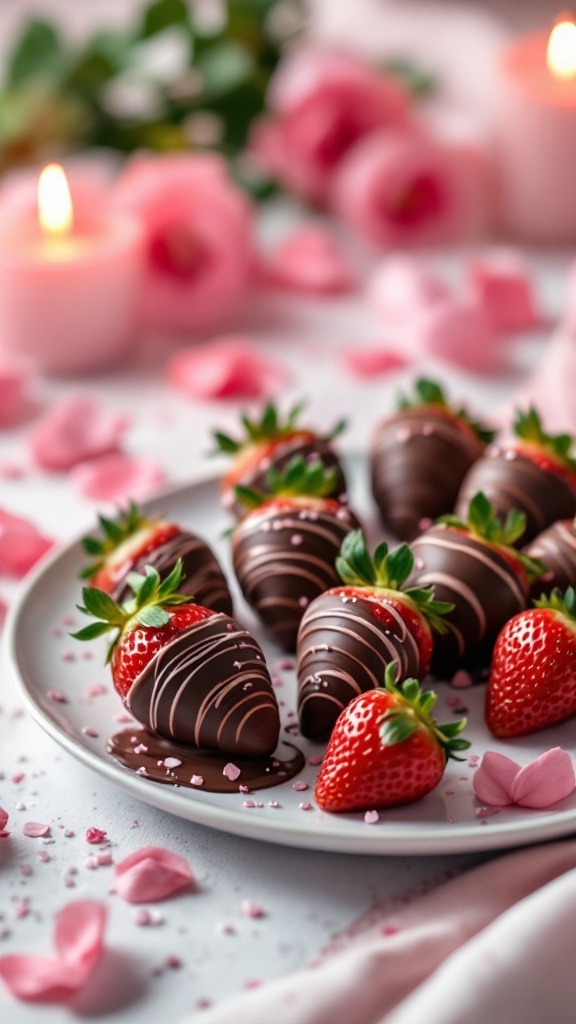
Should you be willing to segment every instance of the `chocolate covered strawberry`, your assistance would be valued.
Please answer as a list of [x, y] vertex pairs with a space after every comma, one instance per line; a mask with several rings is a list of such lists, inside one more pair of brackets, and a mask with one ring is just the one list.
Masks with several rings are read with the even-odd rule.
[[516, 510], [510, 510], [504, 523], [495, 516], [493, 508], [484, 494], [480, 493], [473, 497], [464, 520], [452, 515], [446, 515], [413, 542], [414, 568], [407, 581], [409, 586], [433, 586], [436, 599], [451, 602], [454, 609], [444, 617], [449, 631], [436, 638], [432, 659], [432, 670], [441, 674], [451, 671], [461, 663], [472, 664], [487, 662], [494, 640], [507, 620], [528, 606], [530, 584], [542, 573], [542, 566], [512, 546], [521, 538], [525, 528], [525, 514]]
[[232, 600], [225, 577], [215, 555], [203, 539], [172, 522], [159, 518], [147, 518], [140, 508], [133, 502], [114, 520], [99, 516], [101, 536], [87, 536], [82, 543], [92, 561], [82, 573], [82, 578], [88, 578], [92, 585], [107, 592], [117, 601], [122, 602], [130, 596], [127, 578], [130, 572], [142, 573], [147, 564], [157, 569], [162, 579], [170, 575], [178, 560], [182, 560], [183, 570], [181, 592], [191, 597], [199, 604], [227, 614], [232, 614]]
[[404, 584], [413, 567], [413, 556], [406, 544], [389, 553], [386, 543], [380, 543], [371, 558], [362, 532], [358, 529], [344, 538], [336, 566], [343, 584], [326, 591], [307, 607], [298, 632], [297, 654], [300, 730], [306, 737], [318, 739], [328, 736], [343, 708], [360, 693], [379, 686], [386, 666], [395, 661], [399, 680], [412, 675], [422, 680], [429, 670], [433, 642], [432, 631], [443, 632], [446, 628], [441, 617], [453, 608], [452, 604], [435, 601], [432, 587], [403, 589]]
[[534, 602], [536, 606], [517, 615], [506, 624], [498, 637], [494, 649], [486, 698], [486, 721], [493, 734], [502, 738], [519, 736], [560, 723], [576, 714], [576, 596], [573, 588], [568, 588], [564, 595], [556, 588], [549, 597]]
[[416, 382], [414, 397], [400, 399], [398, 411], [379, 425], [372, 441], [370, 456], [372, 490], [385, 528], [402, 540], [410, 540], [421, 532], [423, 520], [432, 520], [452, 509], [463, 479], [470, 468], [481, 456], [486, 446], [494, 437], [494, 433], [471, 419], [465, 409], [450, 406], [442, 389], [433, 381], [422, 379]]
[[239, 485], [265, 491], [267, 486], [267, 472], [272, 467], [281, 473], [296, 455], [301, 456], [309, 465], [321, 460], [326, 467], [335, 469], [329, 496], [340, 497], [346, 491], [346, 483], [340, 463], [331, 443], [345, 428], [345, 421], [339, 421], [329, 433], [321, 434], [299, 425], [298, 420], [303, 407], [301, 402], [290, 410], [286, 419], [282, 421], [274, 404], [267, 404], [259, 420], [242, 416], [243, 436], [235, 438], [216, 430], [213, 435], [217, 451], [233, 456], [232, 465], [222, 480], [221, 491], [223, 505], [239, 519], [245, 514], [246, 508], [237, 498], [235, 488]]
[[343, 538], [360, 524], [347, 507], [325, 496], [333, 492], [337, 469], [324, 467], [321, 462], [307, 463], [303, 457], [296, 456], [281, 473], [272, 466], [267, 475], [268, 494], [241, 486], [236, 489], [237, 498], [252, 509], [235, 528], [232, 535], [232, 553], [234, 569], [244, 596], [279, 645], [287, 651], [295, 650], [298, 628], [305, 610], [311, 601], [338, 581], [335, 564]]
[[91, 640], [111, 632], [113, 636], [108, 655], [115, 687], [136, 719], [152, 731], [175, 742], [250, 757], [263, 757], [272, 753], [277, 745], [280, 724], [277, 704], [261, 649], [251, 635], [228, 615], [191, 603], [189, 597], [178, 592], [182, 579], [182, 563], [178, 562], [169, 577], [162, 581], [156, 569], [147, 565], [144, 576], [131, 572], [127, 581], [135, 596], [121, 606], [105, 592], [96, 588], [84, 588], [82, 611], [97, 620], [74, 635], [79, 640]]
[[421, 692], [417, 679], [407, 679], [399, 685], [395, 684], [396, 666], [392, 661], [386, 670], [383, 688], [373, 689], [356, 697], [342, 712], [336, 723], [317, 777], [315, 796], [319, 807], [330, 812], [362, 811], [390, 807], [420, 799], [436, 787], [443, 777], [448, 759], [461, 760], [455, 755], [471, 745], [459, 735], [466, 724], [465, 719], [439, 726], [432, 715], [438, 697], [431, 691]]
[[573, 440], [569, 434], [552, 435], [544, 432], [538, 413], [531, 407], [526, 413], [518, 412], [514, 426], [517, 442], [505, 447], [491, 446], [471, 469], [462, 483], [455, 510], [457, 515], [462, 516], [470, 500], [477, 491], [483, 491], [491, 502], [497, 515], [503, 520], [511, 509], [518, 508], [526, 517], [526, 528], [521, 541], [526, 544], [547, 527], [559, 519], [573, 518], [576, 513], [576, 459], [572, 456]]
[[549, 594], [553, 589], [557, 588], [564, 592], [569, 586], [576, 587], [576, 524], [573, 519], [559, 520], [537, 536], [524, 550], [527, 555], [540, 561], [544, 568], [544, 575], [532, 585], [532, 597], [538, 597], [543, 594]]

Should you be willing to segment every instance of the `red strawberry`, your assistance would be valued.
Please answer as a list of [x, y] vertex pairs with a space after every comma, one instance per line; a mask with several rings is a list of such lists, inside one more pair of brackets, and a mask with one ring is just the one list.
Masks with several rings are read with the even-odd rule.
[[268, 469], [272, 467], [281, 472], [296, 455], [303, 457], [307, 462], [312, 463], [322, 460], [326, 467], [336, 469], [330, 495], [340, 496], [345, 490], [346, 484], [339, 460], [330, 443], [345, 429], [345, 422], [340, 420], [329, 434], [319, 435], [315, 431], [298, 427], [298, 418], [303, 406], [301, 402], [291, 409], [285, 422], [279, 418], [276, 407], [271, 403], [266, 406], [259, 420], [250, 420], [245, 414], [241, 419], [245, 430], [245, 436], [237, 440], [219, 431], [213, 433], [217, 451], [234, 456], [232, 466], [223, 478], [221, 487], [222, 503], [239, 519], [247, 511], [237, 497], [235, 489], [238, 485], [265, 491]]
[[280, 727], [277, 703], [261, 649], [248, 632], [227, 615], [191, 603], [188, 597], [178, 592], [182, 575], [182, 563], [178, 562], [170, 575], [162, 582], [157, 571], [148, 565], [145, 576], [130, 573], [128, 582], [134, 593], [133, 599], [121, 606], [103, 591], [95, 588], [83, 588], [84, 611], [98, 620], [74, 635], [78, 640], [91, 640], [112, 631], [114, 635], [108, 654], [115, 687], [134, 716], [152, 731], [177, 742], [253, 757], [270, 755], [276, 747]]
[[465, 718], [439, 727], [431, 715], [438, 697], [431, 691], [422, 692], [416, 679], [408, 679], [399, 686], [395, 685], [396, 664], [392, 662], [387, 668], [384, 676], [385, 688], [378, 688], [359, 695], [342, 712], [335, 726], [317, 777], [315, 796], [320, 807], [326, 811], [337, 812], [375, 809], [403, 804], [419, 799], [432, 790], [442, 779], [448, 759], [471, 745], [457, 736], [466, 724]]
[[343, 541], [336, 568], [345, 585], [332, 588], [318, 597], [307, 607], [300, 626], [297, 643], [300, 727], [303, 735], [316, 739], [329, 735], [342, 709], [360, 692], [377, 687], [387, 664], [396, 659], [399, 678], [414, 676], [421, 680], [428, 672], [432, 650], [432, 628], [438, 632], [447, 631], [441, 616], [453, 610], [453, 604], [434, 601], [434, 590], [430, 587], [405, 591], [402, 586], [413, 568], [413, 555], [406, 544], [389, 553], [386, 543], [379, 544], [371, 558], [362, 532], [358, 530], [348, 534]]
[[518, 412], [514, 428], [519, 442], [505, 448], [490, 447], [469, 471], [462, 484], [456, 506], [456, 515], [462, 515], [474, 494], [481, 489], [489, 498], [498, 516], [503, 520], [512, 508], [517, 508], [526, 515], [526, 529], [522, 539], [524, 545], [557, 520], [574, 517], [576, 510], [576, 461], [571, 454], [574, 439], [568, 434], [552, 435], [545, 432], [535, 408], [530, 408], [527, 413]]
[[523, 735], [561, 722], [576, 714], [576, 596], [573, 588], [568, 588], [563, 597], [560, 590], [555, 589], [550, 596], [534, 602], [536, 606], [513, 617], [502, 630], [495, 644], [487, 692], [486, 721], [494, 735], [505, 738]]
[[113, 521], [100, 516], [99, 521], [102, 533], [100, 537], [87, 536], [83, 542], [84, 549], [94, 560], [82, 573], [83, 578], [89, 578], [92, 585], [110, 594], [117, 601], [122, 602], [131, 596], [126, 580], [130, 572], [142, 573], [147, 564], [157, 569], [163, 580], [171, 573], [178, 559], [182, 560], [184, 572], [180, 592], [195, 598], [196, 602], [217, 611], [232, 613], [232, 599], [222, 570], [213, 552], [201, 538], [173, 523], [160, 519], [148, 519], [135, 503], [131, 504]]

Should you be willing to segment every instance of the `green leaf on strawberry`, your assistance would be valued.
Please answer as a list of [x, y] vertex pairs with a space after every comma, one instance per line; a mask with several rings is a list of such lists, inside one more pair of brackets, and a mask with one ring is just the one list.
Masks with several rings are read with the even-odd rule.
[[131, 501], [125, 510], [120, 510], [116, 519], [112, 520], [100, 515], [98, 518], [102, 533], [100, 537], [88, 536], [83, 539], [82, 544], [85, 551], [93, 560], [82, 570], [80, 577], [84, 579], [93, 577], [104, 565], [107, 556], [121, 544], [149, 522], [137, 504]]
[[469, 505], [466, 519], [464, 520], [452, 514], [440, 516], [437, 522], [466, 532], [493, 545], [503, 548], [523, 566], [529, 580], [535, 580], [544, 573], [545, 568], [539, 560], [531, 557], [513, 547], [514, 543], [523, 535], [526, 527], [526, 515], [518, 509], [512, 509], [508, 512], [504, 522], [495, 515], [493, 507], [484, 493], [480, 491], [474, 497]]
[[543, 450], [552, 457], [554, 461], [576, 471], [576, 458], [571, 455], [575, 441], [570, 434], [560, 434], [556, 435], [545, 433], [539, 415], [534, 407], [530, 407], [527, 412], [518, 410], [514, 424], [514, 431], [518, 438]]
[[[213, 431], [213, 437], [215, 444], [214, 454], [224, 453], [234, 455], [253, 444], [281, 439], [304, 429], [300, 427], [298, 422], [305, 405], [302, 401], [291, 407], [285, 419], [282, 419], [275, 405], [271, 403], [266, 405], [260, 417], [252, 419], [246, 414], [241, 415], [241, 420], [244, 430], [244, 436], [235, 438], [220, 431]], [[319, 436], [319, 440], [329, 442], [333, 440], [346, 429], [347, 421], [341, 418], [329, 433]]]
[[568, 587], [564, 593], [558, 588], [554, 588], [549, 596], [543, 594], [541, 598], [533, 600], [534, 607], [544, 609], [549, 608], [562, 614], [572, 619], [576, 620], [576, 590], [572, 587]]
[[388, 708], [383, 717], [380, 732], [380, 737], [383, 745], [390, 746], [403, 742], [424, 726], [428, 731], [432, 733], [442, 748], [447, 759], [462, 760], [455, 753], [470, 748], [470, 742], [458, 736], [468, 723], [465, 718], [443, 725], [438, 725], [433, 717], [432, 713], [437, 702], [437, 695], [432, 691], [422, 692], [420, 685], [416, 679], [408, 679], [397, 685], [395, 681], [397, 666], [395, 660], [386, 667], [384, 679], [384, 689], [397, 698], [398, 702], [396, 706]]
[[327, 468], [319, 458], [309, 462], [298, 455], [293, 457], [281, 472], [273, 466], [268, 470], [266, 480], [268, 489], [265, 491], [241, 485], [235, 486], [235, 494], [240, 503], [250, 511], [275, 498], [283, 498], [307, 496], [321, 498], [334, 494], [339, 472], [334, 467]]
[[496, 435], [496, 431], [488, 429], [485, 425], [471, 417], [465, 407], [455, 407], [450, 405], [443, 389], [437, 382], [426, 378], [421, 378], [414, 384], [414, 396], [399, 395], [397, 405], [399, 410], [406, 410], [423, 406], [435, 406], [466, 424], [471, 428], [480, 440], [487, 444], [491, 443]]

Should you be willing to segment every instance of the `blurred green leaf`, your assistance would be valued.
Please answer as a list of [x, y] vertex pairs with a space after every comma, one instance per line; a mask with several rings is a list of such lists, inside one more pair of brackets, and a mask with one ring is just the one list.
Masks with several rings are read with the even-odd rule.
[[97, 88], [109, 79], [123, 70], [129, 65], [130, 61], [132, 46], [131, 40], [123, 33], [108, 31], [100, 31], [91, 39], [71, 70], [68, 79], [68, 84], [86, 89]]
[[220, 42], [205, 50], [198, 60], [195, 65], [203, 79], [203, 88], [202, 93], [204, 101], [229, 93], [237, 89], [250, 79], [254, 72], [255, 66], [251, 55], [242, 45], [231, 40], [224, 42]]
[[433, 94], [437, 90], [438, 84], [436, 77], [433, 73], [423, 68], [406, 58], [396, 58], [388, 61], [382, 66], [382, 70], [400, 78], [408, 91], [415, 97], [422, 98]]
[[140, 38], [147, 38], [156, 34], [169, 27], [180, 24], [190, 25], [190, 17], [188, 7], [184, 0], [156, 0], [144, 11], [141, 28], [138, 34]]
[[46, 78], [54, 81], [60, 78], [65, 70], [66, 56], [62, 42], [56, 28], [49, 22], [39, 19], [34, 19], [28, 23], [16, 44], [8, 61], [7, 85], [14, 86], [35, 78]]

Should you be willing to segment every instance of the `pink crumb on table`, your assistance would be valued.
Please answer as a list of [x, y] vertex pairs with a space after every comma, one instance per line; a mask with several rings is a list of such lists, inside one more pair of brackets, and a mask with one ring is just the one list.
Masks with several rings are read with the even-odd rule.
[[90, 827], [86, 829], [85, 837], [87, 843], [94, 845], [99, 844], [107, 840], [107, 832], [96, 827]]
[[454, 674], [450, 682], [451, 687], [456, 689], [465, 688], [469, 688], [473, 686], [473, 680], [469, 673], [461, 669]]
[[246, 898], [242, 903], [241, 910], [244, 915], [248, 917], [257, 919], [263, 917], [265, 913], [264, 909], [256, 903]]
[[62, 703], [67, 703], [67, 699], [65, 695], [60, 691], [54, 689], [50, 689], [46, 692], [49, 699], [55, 702]]

